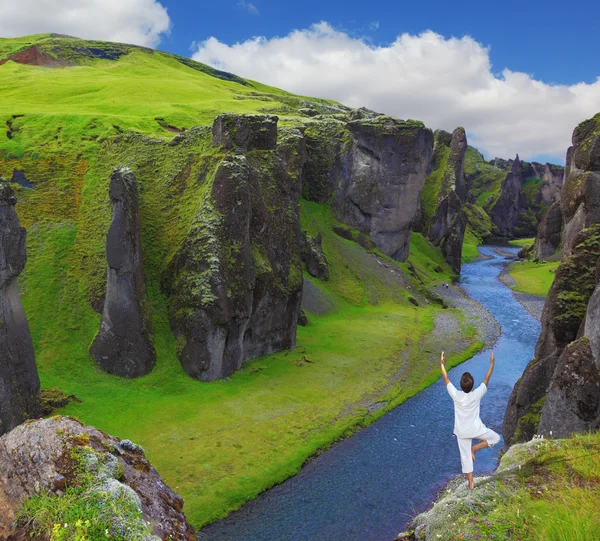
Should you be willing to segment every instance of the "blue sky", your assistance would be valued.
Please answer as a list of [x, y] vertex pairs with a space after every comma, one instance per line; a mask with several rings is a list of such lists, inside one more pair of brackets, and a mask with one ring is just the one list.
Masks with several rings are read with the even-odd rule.
[[[308, 0], [301, 2], [289, 2], [266, 0], [238, 3], [234, 0], [211, 2], [187, 0], [162, 0], [172, 20], [172, 32], [159, 44], [161, 49], [188, 56], [190, 44], [213, 36], [223, 42], [231, 44], [257, 36], [273, 37], [285, 35], [294, 29], [308, 28], [311, 24], [324, 21], [353, 35], [367, 37], [375, 45], [390, 43], [403, 32], [414, 34], [432, 30], [446, 37], [469, 35], [490, 48], [493, 70], [509, 69], [529, 73], [549, 83], [570, 84], [583, 81], [591, 84], [600, 74], [600, 40], [597, 26], [600, 19], [600, 2], [586, 1], [575, 3], [548, 1], [520, 1], [489, 2], [478, 0], [444, 1], [418, 0], [404, 1]], [[256, 11], [244, 6], [255, 5]]]
[[374, 0], [307, 0], [295, 3], [269, 0], [21, 0], [0, 2], [0, 38], [47, 32], [63, 33], [89, 39], [126, 42], [158, 48], [195, 59], [233, 73], [299, 94], [333, 99], [353, 107], [365, 106], [388, 115], [423, 120], [428, 127], [451, 131], [460, 124], [466, 128], [469, 142], [488, 156], [514, 157], [517, 152], [524, 159], [562, 163], [576, 124], [600, 112], [600, 40], [598, 36], [600, 1], [585, 0], [577, 3], [529, 1], [415, 0], [410, 2]]

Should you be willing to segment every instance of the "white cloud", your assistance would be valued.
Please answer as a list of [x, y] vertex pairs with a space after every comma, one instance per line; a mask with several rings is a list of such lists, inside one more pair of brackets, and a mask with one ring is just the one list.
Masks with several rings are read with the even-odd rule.
[[239, 0], [236, 5], [240, 9], [244, 10], [253, 15], [258, 15], [259, 11], [257, 7], [253, 3], [245, 1], [246, 0]]
[[30, 34], [55, 32], [83, 38], [123, 42], [152, 47], [158, 44], [162, 34], [170, 32], [170, 19], [166, 9], [157, 0], [18, 0], [3, 0], [0, 4], [0, 37], [17, 37]]
[[259, 37], [229, 46], [212, 37], [196, 45], [194, 59], [234, 73], [300, 94], [331, 98], [353, 107], [364, 106], [402, 118], [421, 119], [428, 127], [452, 130], [460, 124], [466, 128], [472, 145], [476, 146], [488, 156], [512, 157], [517, 153], [525, 159], [547, 154], [557, 161], [563, 161], [574, 128], [578, 123], [600, 111], [600, 78], [591, 84], [581, 83], [569, 86], [547, 84], [526, 74], [505, 69], [500, 75], [492, 72], [488, 48], [468, 36], [448, 39], [430, 31], [417, 35], [402, 34], [388, 46], [374, 47], [361, 38], [354, 38], [322, 22], [306, 30], [294, 31], [287, 36], [268, 39]]

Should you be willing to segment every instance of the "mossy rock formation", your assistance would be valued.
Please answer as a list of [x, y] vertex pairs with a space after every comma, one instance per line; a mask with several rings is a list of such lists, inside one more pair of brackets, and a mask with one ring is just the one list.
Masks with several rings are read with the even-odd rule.
[[36, 417], [41, 413], [40, 398], [40, 384], [35, 361], [35, 355], [27, 319], [21, 302], [18, 279], [26, 264], [25, 229], [20, 225], [15, 208], [16, 199], [12, 188], [0, 179], [0, 326], [3, 330], [0, 334], [0, 436], [29, 418]]
[[[227, 376], [239, 369], [244, 361], [294, 346], [302, 291], [302, 272], [299, 249], [299, 199], [301, 187], [301, 172], [306, 156], [303, 136], [298, 130], [283, 130], [275, 146], [272, 129], [274, 116], [252, 116], [249, 120], [239, 116], [230, 115], [216, 118], [213, 129], [213, 142], [226, 142], [226, 147], [234, 151], [223, 156], [209, 182], [200, 215], [167, 268], [164, 281], [169, 295], [169, 318], [178, 343], [177, 354], [187, 374], [202, 380], [212, 380]], [[265, 133], [269, 143], [261, 138]]]
[[377, 248], [387, 255], [399, 261], [405, 261], [409, 253], [410, 233], [411, 225], [416, 214], [421, 192], [432, 153], [433, 141], [432, 132], [420, 123], [413, 121], [401, 121], [387, 116], [366, 116], [347, 122], [332, 120], [308, 125], [305, 131], [308, 157], [303, 176], [303, 196], [310, 200], [320, 202], [330, 202], [337, 218], [369, 236]]
[[136, 178], [133, 172], [127, 168], [119, 167], [112, 173], [109, 191], [113, 212], [112, 220], [106, 237], [107, 287], [100, 329], [91, 347], [91, 354], [101, 368], [107, 372], [124, 377], [137, 377], [150, 373], [156, 362], [156, 354], [151, 338], [150, 320], [144, 309], [146, 291], [141, 246], [139, 209]]
[[435, 246], [439, 246], [446, 260], [450, 265], [454, 272], [460, 273], [463, 241], [468, 218], [466, 211], [463, 207], [467, 196], [468, 188], [464, 173], [464, 163], [467, 146], [467, 140], [464, 128], [458, 127], [451, 135], [441, 130], [435, 131], [434, 164], [434, 172], [427, 177], [426, 183], [434, 185], [426, 187], [432, 195], [437, 192], [437, 199], [435, 209], [432, 215], [428, 218], [429, 226], [427, 237]]

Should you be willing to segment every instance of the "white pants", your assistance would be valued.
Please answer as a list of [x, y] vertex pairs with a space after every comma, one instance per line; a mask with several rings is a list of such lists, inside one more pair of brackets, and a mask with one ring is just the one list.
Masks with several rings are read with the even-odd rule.
[[473, 468], [472, 452], [471, 448], [473, 439], [486, 440], [490, 448], [500, 441], [500, 437], [497, 433], [487, 427], [482, 433], [473, 438], [463, 439], [457, 437], [457, 440], [460, 454], [462, 469], [462, 473], [473, 473]]

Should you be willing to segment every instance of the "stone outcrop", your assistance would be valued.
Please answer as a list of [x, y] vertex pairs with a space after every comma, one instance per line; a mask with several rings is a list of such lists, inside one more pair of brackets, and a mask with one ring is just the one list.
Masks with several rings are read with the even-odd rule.
[[406, 122], [383, 116], [368, 116], [344, 123], [331, 120], [307, 126], [306, 131], [308, 158], [304, 173], [303, 194], [307, 199], [324, 203], [331, 202], [334, 213], [339, 220], [357, 229], [371, 238], [377, 248], [387, 255], [399, 261], [404, 261], [409, 256], [410, 228], [417, 211], [420, 195], [432, 154], [433, 141], [432, 132], [419, 123], [411, 121]]
[[600, 114], [579, 125], [573, 135], [573, 147], [567, 152], [567, 165], [560, 203], [565, 225], [563, 233], [563, 258], [558, 269], [542, 313], [542, 331], [535, 350], [535, 356], [514, 388], [506, 412], [503, 429], [505, 441], [512, 443], [530, 438], [535, 433], [564, 437], [572, 433], [600, 427], [600, 358], [597, 344], [600, 327], [598, 316], [600, 274], [597, 270], [600, 264], [600, 144]]
[[314, 238], [304, 232], [302, 233], [300, 248], [302, 261], [304, 262], [309, 273], [314, 277], [325, 281], [329, 280], [329, 267], [322, 246], [322, 235], [320, 233]]
[[523, 182], [522, 171], [518, 154], [512, 163], [510, 170], [502, 183], [500, 196], [490, 211], [490, 217], [494, 225], [495, 231], [499, 235], [508, 237], [513, 236], [514, 229], [519, 219], [520, 211], [522, 207], [520, 195], [521, 186]]
[[[170, 539], [177, 541], [195, 541], [194, 531], [183, 514], [183, 500], [168, 487], [148, 461], [140, 447], [127, 440], [120, 440], [68, 417], [55, 417], [22, 424], [0, 438], [0, 541], [29, 538], [31, 524], [26, 519], [14, 524], [17, 514], [29, 498], [44, 493], [63, 498], [67, 489], [81, 487], [84, 483], [87, 496], [97, 496], [93, 512], [102, 516], [112, 523], [115, 531], [122, 527], [144, 530], [146, 522], [154, 525], [152, 534], [142, 537], [148, 541]], [[121, 514], [126, 502], [132, 504], [136, 510], [135, 516]], [[127, 532], [119, 532], [127, 537]]]
[[112, 173], [109, 191], [113, 209], [113, 217], [106, 237], [107, 287], [100, 329], [91, 347], [91, 354], [100, 367], [107, 372], [119, 376], [132, 378], [148, 374], [155, 365], [156, 355], [152, 341], [150, 320], [144, 308], [146, 292], [141, 247], [139, 208], [136, 178], [133, 172], [127, 168], [119, 167]]
[[544, 259], [552, 255], [559, 249], [563, 224], [563, 217], [560, 202], [555, 202], [544, 215], [538, 227], [538, 232], [533, 247], [533, 257], [536, 259]]
[[[440, 185], [437, 200], [437, 205], [431, 218], [427, 237], [434, 245], [439, 246], [445, 258], [455, 273], [460, 273], [462, 248], [468, 218], [463, 206], [466, 200], [468, 189], [464, 173], [464, 161], [467, 148], [467, 140], [464, 128], [458, 127], [451, 135], [440, 130], [435, 132], [435, 147], [448, 146], [449, 152], [443, 172], [439, 178]], [[434, 150], [434, 156], [442, 153], [439, 149]], [[444, 166], [440, 163], [437, 167]]]
[[38, 416], [41, 412], [40, 399], [40, 384], [36, 366], [34, 350], [27, 320], [20, 297], [18, 279], [26, 264], [26, 231], [20, 224], [15, 208], [16, 200], [12, 188], [0, 180], [0, 326], [3, 330], [0, 334], [0, 435], [10, 430], [21, 423], [26, 419]]
[[[276, 133], [276, 147], [270, 134], [268, 146], [261, 137], [272, 132], [273, 117], [253, 115], [247, 124], [243, 117], [228, 115], [225, 120], [220, 116], [213, 125], [213, 142], [239, 141], [240, 126], [248, 126], [249, 133], [235, 146], [223, 145], [223, 150], [229, 150], [219, 162], [196, 221], [166, 269], [163, 285], [169, 297], [169, 317], [177, 342], [177, 354], [183, 367], [189, 375], [204, 381], [225, 377], [239, 369], [244, 361], [263, 355], [294, 347], [302, 293], [302, 266], [300, 255], [299, 198], [302, 184], [302, 169], [306, 159], [305, 142], [301, 131], [283, 129]], [[251, 141], [263, 141], [257, 146]]]
[[277, 129], [278, 117], [271, 115], [247, 115], [223, 114], [216, 117], [213, 126], [213, 145], [221, 146], [227, 151], [233, 150], [241, 154], [251, 150], [274, 150], [277, 143]]

